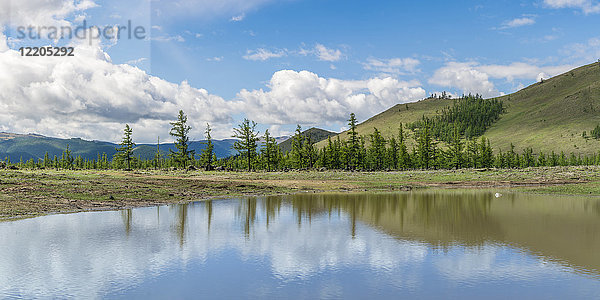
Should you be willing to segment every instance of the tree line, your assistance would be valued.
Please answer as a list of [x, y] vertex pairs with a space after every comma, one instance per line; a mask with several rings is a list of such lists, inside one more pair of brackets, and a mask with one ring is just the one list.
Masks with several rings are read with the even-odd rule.
[[360, 135], [357, 129], [357, 119], [353, 113], [349, 116], [347, 136], [343, 140], [339, 135], [334, 139], [328, 138], [324, 147], [317, 148], [309, 136], [302, 135], [302, 127], [298, 126], [292, 138], [292, 150], [284, 154], [268, 129], [261, 135], [255, 122], [245, 119], [234, 129], [232, 137], [237, 139], [233, 146], [238, 154], [230, 157], [218, 159], [215, 154], [211, 134], [212, 130], [209, 123], [204, 130], [206, 147], [198, 154], [189, 149], [189, 133], [192, 128], [187, 124], [188, 120], [184, 112], [180, 110], [176, 121], [170, 123], [172, 127], [169, 134], [175, 138], [175, 150], [169, 150], [169, 153], [161, 153], [159, 139], [154, 159], [143, 159], [134, 156], [133, 129], [127, 124], [123, 132], [123, 136], [116, 153], [110, 160], [105, 153], [94, 159], [85, 159], [73, 156], [68, 146], [60, 157], [49, 157], [47, 153], [43, 159], [26, 161], [13, 164], [8, 157], [4, 163], [22, 168], [39, 169], [51, 168], [60, 169], [188, 169], [221, 170], [272, 171], [298, 169], [360, 170], [364, 171], [387, 170], [487, 168], [518, 168], [555, 166], [600, 165], [600, 154], [583, 156], [572, 153], [536, 152], [530, 147], [518, 152], [513, 145], [506, 152], [494, 151], [490, 142], [484, 135], [478, 138], [466, 138], [462, 126], [452, 126], [450, 136], [443, 138], [437, 137], [435, 128], [436, 121], [425, 119], [417, 126], [398, 124], [397, 134], [385, 138], [376, 127], [370, 135]]

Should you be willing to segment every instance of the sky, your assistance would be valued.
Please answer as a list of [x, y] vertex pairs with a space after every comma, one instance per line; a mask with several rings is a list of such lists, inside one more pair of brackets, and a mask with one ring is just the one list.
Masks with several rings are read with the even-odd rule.
[[[600, 2], [595, 0], [474, 1], [238, 0], [131, 0], [126, 2], [115, 0], [0, 0], [0, 132], [34, 133], [63, 138], [78, 137], [93, 140], [119, 141], [125, 124], [132, 125], [135, 142], [169, 141], [169, 124], [183, 108], [192, 127], [191, 139], [203, 139], [206, 124], [211, 123], [214, 139], [230, 138], [234, 127], [246, 118], [256, 121], [261, 134], [268, 128], [275, 137], [290, 134], [298, 124], [304, 128], [317, 127], [337, 131], [345, 129], [349, 114], [353, 112], [363, 121], [399, 103], [414, 102], [445, 90], [455, 96], [470, 93], [493, 97], [514, 92], [535, 82], [596, 61], [600, 58]], [[22, 57], [19, 48], [35, 46], [73, 46], [74, 57]], [[83, 27], [86, 38], [48, 36], [48, 28]], [[106, 35], [98, 39], [89, 39], [93, 34], [116, 26], [120, 37]], [[129, 31], [139, 27], [144, 31], [143, 37], [129, 37]], [[30, 28], [39, 35], [22, 37], [23, 28]]]

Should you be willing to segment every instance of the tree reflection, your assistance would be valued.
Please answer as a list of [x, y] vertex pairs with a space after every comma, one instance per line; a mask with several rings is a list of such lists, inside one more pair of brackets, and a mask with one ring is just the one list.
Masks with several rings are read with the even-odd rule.
[[188, 209], [189, 203], [185, 203], [183, 204], [177, 204], [170, 207], [175, 210], [175, 223], [174, 228], [180, 243], [180, 246], [183, 247], [185, 243], [186, 226], [187, 222], [188, 214]]
[[132, 226], [132, 209], [126, 209], [121, 211], [121, 217], [123, 221], [124, 226], [126, 235], [129, 236]]
[[[402, 193], [336, 194], [305, 194], [265, 198], [258, 201], [255, 197], [241, 201], [238, 211], [244, 234], [248, 238], [257, 219], [265, 220], [267, 228], [278, 217], [281, 207], [289, 207], [293, 212], [298, 228], [302, 228], [303, 223], [310, 223], [318, 217], [331, 217], [336, 214], [349, 221], [349, 232], [352, 238], [356, 237], [358, 224], [363, 224], [379, 230], [397, 239], [423, 242], [445, 251], [456, 245], [471, 247], [480, 247], [488, 243], [502, 243], [526, 248], [534, 252], [575, 264], [584, 265], [589, 269], [600, 270], [600, 257], [592, 249], [600, 249], [600, 238], [597, 228], [600, 228], [600, 220], [597, 216], [600, 209], [600, 200], [591, 200], [530, 195], [519, 195], [508, 193], [500, 198], [495, 198], [493, 192], [470, 190], [454, 190], [450, 191], [425, 191]], [[261, 208], [261, 215], [257, 216], [257, 207]]]

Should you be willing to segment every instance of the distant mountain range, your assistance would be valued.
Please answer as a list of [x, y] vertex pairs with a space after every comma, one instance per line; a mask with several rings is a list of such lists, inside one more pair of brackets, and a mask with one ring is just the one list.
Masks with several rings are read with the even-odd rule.
[[[109, 142], [99, 141], [89, 141], [78, 138], [66, 139], [48, 137], [36, 134], [19, 134], [0, 132], [0, 161], [8, 157], [14, 162], [18, 161], [22, 158], [25, 161], [32, 159], [36, 160], [43, 159], [46, 153], [52, 158], [55, 156], [60, 157], [68, 145], [73, 157], [81, 156], [84, 159], [95, 159], [104, 153], [111, 159], [116, 152], [117, 144]], [[223, 140], [213, 140], [215, 154], [219, 158], [223, 158], [235, 155], [239, 152], [233, 149], [236, 139], [225, 139]], [[134, 150], [134, 156], [144, 159], [151, 159], [155, 156], [157, 144], [137, 144]], [[336, 134], [328, 131], [315, 128], [311, 128], [303, 133], [304, 136], [310, 135], [314, 143]], [[291, 137], [285, 136], [275, 138], [285, 152], [291, 150]], [[203, 141], [192, 141], [190, 144], [190, 150], [195, 150], [198, 156], [206, 146]], [[165, 143], [160, 145], [160, 150], [162, 155], [168, 155], [169, 149], [176, 150], [174, 143]]]
[[[74, 157], [80, 156], [85, 159], [95, 159], [100, 154], [106, 153], [110, 159], [116, 152], [117, 144], [99, 141], [89, 141], [78, 138], [66, 139], [47, 137], [35, 134], [28, 134], [28, 135], [8, 133], [0, 133], [0, 159], [4, 159], [9, 156], [12, 162], [20, 160], [21, 158], [25, 161], [32, 158], [35, 160], [42, 159], [47, 151], [51, 159], [55, 155], [60, 157], [68, 145]], [[215, 147], [215, 154], [220, 158], [231, 156], [237, 153], [232, 147], [235, 141], [234, 139], [228, 139], [224, 140], [212, 140]], [[134, 151], [134, 156], [149, 159], [153, 158], [156, 152], [156, 144], [138, 144]], [[190, 143], [190, 149], [193, 150], [199, 155], [206, 146], [200, 141], [194, 141]], [[165, 155], [169, 153], [169, 149], [176, 150], [173, 143], [160, 144], [160, 152]]]

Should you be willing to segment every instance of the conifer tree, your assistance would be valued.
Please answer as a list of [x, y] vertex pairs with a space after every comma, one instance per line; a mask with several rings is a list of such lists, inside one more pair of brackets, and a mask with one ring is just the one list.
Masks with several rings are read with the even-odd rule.
[[457, 127], [454, 127], [453, 135], [452, 138], [452, 142], [450, 143], [448, 152], [450, 167], [456, 169], [462, 168], [464, 164], [464, 155], [463, 157], [464, 145], [460, 133]]
[[43, 161], [43, 165], [46, 169], [47, 168], [51, 167], [51, 160], [50, 160], [48, 152], [46, 150]]
[[407, 147], [405, 143], [405, 137], [403, 129], [403, 124], [401, 123], [400, 122], [398, 139], [399, 147], [398, 160], [400, 169], [407, 169], [411, 168], [413, 164], [412, 163]]
[[435, 144], [433, 141], [430, 131], [429, 125], [425, 123], [425, 126], [419, 130], [418, 135], [416, 136], [418, 159], [418, 164], [420, 168], [425, 169], [429, 169], [432, 165], [435, 160]]
[[300, 169], [305, 167], [306, 163], [305, 149], [304, 148], [305, 138], [302, 134], [302, 129], [300, 125], [297, 126], [295, 133], [293, 137], [291, 154], [294, 159], [294, 164], [296, 168]]
[[306, 159], [307, 167], [312, 170], [317, 159], [317, 152], [313, 145], [311, 136], [309, 134], [305, 139], [303, 150], [304, 155]]
[[370, 137], [370, 142], [371, 142], [369, 151], [371, 155], [375, 169], [379, 170], [383, 168], [384, 164], [385, 157], [386, 143], [385, 138], [383, 138], [380, 132], [377, 128], [374, 128], [374, 133]]
[[390, 146], [388, 150], [388, 155], [387, 153], [388, 161], [388, 165], [393, 169], [398, 169], [398, 165], [399, 149], [398, 144], [395, 138], [391, 137], [389, 142]]
[[276, 139], [271, 136], [269, 130], [265, 130], [263, 145], [263, 150], [262, 148], [263, 155], [268, 172], [270, 172], [276, 168], [278, 160], [278, 154], [279, 148], [277, 144]]
[[361, 161], [361, 142], [357, 130], [357, 120], [354, 113], [351, 113], [350, 118], [348, 121], [348, 124], [350, 127], [348, 134], [350, 137], [347, 143], [348, 167], [354, 169], [358, 167]]
[[212, 131], [210, 124], [207, 123], [207, 126], [205, 132], [205, 137], [206, 141], [202, 143], [206, 145], [206, 146], [202, 151], [200, 159], [200, 161], [206, 171], [212, 170], [213, 168], [214, 145], [212, 141], [211, 131]]
[[176, 139], [175, 144], [177, 151], [170, 150], [170, 156], [177, 166], [181, 167], [186, 168], [189, 161], [193, 161], [193, 158], [195, 154], [195, 150], [188, 150], [189, 144], [189, 132], [191, 129], [191, 127], [187, 125], [187, 117], [181, 109], [178, 115], [178, 120], [170, 123], [172, 127], [170, 131], [170, 135]]
[[71, 154], [68, 143], [67, 146], [65, 150], [62, 155], [60, 163], [62, 169], [72, 169], [73, 162], [73, 158]]
[[481, 142], [479, 147], [480, 159], [480, 167], [488, 168], [492, 167], [493, 163], [493, 151], [490, 144], [489, 140], [482, 136], [481, 138]]
[[234, 149], [238, 151], [242, 157], [245, 157], [247, 164], [248, 172], [252, 171], [252, 161], [257, 157], [257, 152], [258, 132], [254, 130], [257, 124], [253, 121], [249, 121], [248, 119], [244, 119], [244, 121], [240, 124], [238, 128], [234, 128], [234, 134], [232, 137], [240, 139], [234, 143]]
[[161, 167], [161, 161], [160, 144], [160, 138], [158, 135], [157, 140], [157, 146], [154, 158], [154, 165], [155, 169], [160, 169]]
[[131, 163], [133, 152], [134, 146], [135, 148], [135, 143], [133, 143], [132, 136], [132, 130], [128, 124], [126, 124], [123, 137], [119, 148], [116, 148], [117, 152], [117, 157], [126, 162], [127, 170], [131, 170]]

